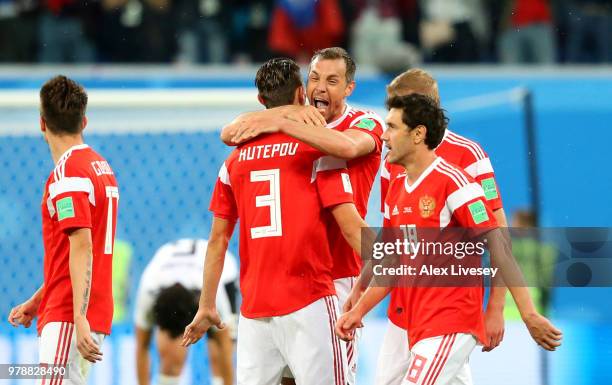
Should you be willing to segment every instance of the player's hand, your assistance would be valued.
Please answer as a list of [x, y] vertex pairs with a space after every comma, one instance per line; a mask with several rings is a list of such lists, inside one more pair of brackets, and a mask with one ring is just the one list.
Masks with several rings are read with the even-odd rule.
[[203, 335], [207, 332], [210, 327], [215, 326], [219, 329], [225, 328], [225, 324], [221, 320], [219, 315], [216, 309], [199, 309], [193, 320], [185, 329], [181, 345], [185, 347], [195, 343], [202, 338]]
[[284, 113], [284, 117], [295, 121], [300, 122], [311, 125], [320, 126], [326, 126], [326, 121], [322, 114], [313, 106], [308, 105], [306, 106], [291, 105], [289, 106], [285, 106]]
[[248, 117], [236, 123], [235, 127], [236, 127], [234, 134], [231, 140], [233, 143], [238, 144], [245, 142], [263, 134], [279, 132], [280, 130], [279, 126], [274, 123], [274, 118], [270, 118], [265, 115], [260, 116], [254, 116]]
[[98, 344], [94, 341], [92, 337], [89, 323], [85, 317], [75, 318], [75, 323], [77, 348], [82, 357], [91, 363], [95, 363], [102, 360], [102, 353]]
[[355, 328], [363, 328], [362, 316], [355, 311], [356, 310], [351, 310], [340, 317], [336, 323], [335, 331], [339, 338], [345, 341], [349, 341], [353, 340], [354, 336]]
[[484, 317], [486, 334], [488, 345], [485, 345], [482, 349], [483, 352], [487, 352], [491, 351], [497, 347], [502, 342], [504, 335], [504, 326], [503, 309], [501, 310], [487, 310]]
[[22, 325], [28, 329], [31, 325], [33, 320], [36, 316], [38, 305], [31, 299], [23, 303], [14, 307], [10, 312], [8, 317], [8, 321], [12, 326], [17, 327], [20, 325]]
[[361, 297], [364, 291], [359, 288], [359, 285], [355, 285], [352, 289], [344, 304], [342, 309], [342, 313], [346, 313], [353, 309], [353, 308], [357, 303]]
[[561, 345], [562, 332], [553, 325], [549, 320], [538, 313], [535, 313], [525, 318], [524, 321], [532, 337], [540, 346], [549, 351], [553, 351]]

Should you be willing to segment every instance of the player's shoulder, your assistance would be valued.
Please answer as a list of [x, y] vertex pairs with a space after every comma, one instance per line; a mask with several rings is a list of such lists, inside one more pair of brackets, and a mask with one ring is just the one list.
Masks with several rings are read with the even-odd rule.
[[454, 164], [449, 162], [441, 157], [436, 158], [436, 164], [434, 168], [438, 183], [442, 182], [452, 191], [460, 189], [475, 182], [473, 178], [462, 168]]
[[442, 151], [446, 148], [463, 155], [476, 161], [487, 158], [489, 157], [481, 145], [477, 142], [451, 131], [447, 129], [440, 146]]
[[61, 155], [56, 164], [53, 171], [53, 181], [56, 182], [76, 172], [81, 173], [86, 170], [83, 166], [86, 160], [83, 154], [84, 150], [88, 149], [87, 145], [83, 144], [81, 145], [73, 146]]
[[104, 175], [114, 175], [112, 168], [106, 159], [86, 144], [83, 144], [72, 147], [63, 154], [58, 161], [53, 171], [53, 178], [56, 183], [60, 179], [77, 177], [94, 179], [94, 177]]
[[385, 125], [384, 120], [379, 114], [374, 111], [360, 108], [352, 107], [349, 106], [347, 115], [346, 114], [345, 121], [348, 127], [356, 127], [369, 130], [373, 130], [377, 125], [381, 127], [384, 131]]

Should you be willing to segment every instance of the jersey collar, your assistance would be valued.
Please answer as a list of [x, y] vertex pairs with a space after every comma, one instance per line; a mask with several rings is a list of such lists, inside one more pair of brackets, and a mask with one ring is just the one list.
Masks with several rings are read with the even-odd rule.
[[334, 128], [340, 124], [346, 117], [351, 109], [352, 109], [351, 106], [346, 103], [345, 104], [345, 108], [343, 114], [337, 119], [327, 124], [327, 127], [330, 128]]
[[404, 180], [404, 184], [405, 188], [408, 193], [412, 193], [420, 184], [432, 171], [436, 166], [440, 163], [441, 159], [440, 157], [436, 157], [436, 159], [426, 168], [412, 185], [408, 185], [408, 179], [407, 174]]
[[90, 147], [86, 144], [81, 144], [70, 147], [68, 150], [67, 150], [59, 157], [58, 162], [58, 163], [74, 150], [79, 150], [84, 149]]

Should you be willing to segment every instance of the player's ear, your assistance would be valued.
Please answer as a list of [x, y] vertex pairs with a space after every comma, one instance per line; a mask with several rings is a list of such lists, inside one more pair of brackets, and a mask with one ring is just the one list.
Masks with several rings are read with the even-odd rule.
[[350, 81], [345, 89], [344, 96], [345, 97], [347, 97], [351, 95], [354, 90], [356, 86], [356, 82], [355, 81], [351, 81], [351, 83]]
[[264, 99], [261, 95], [262, 94], [258, 94], [257, 98], [260, 104], [261, 104], [265, 107], [266, 105]]
[[83, 116], [82, 123], [82, 130], [85, 129], [86, 125], [87, 127], [88, 120], [86, 116]]
[[427, 129], [424, 125], [418, 125], [415, 129], [415, 144], [419, 144], [425, 141]]
[[305, 95], [304, 87], [302, 86], [301, 86], [296, 89], [294, 97], [294, 105], [296, 100], [299, 105], [304, 105], [306, 100]]
[[47, 129], [45, 120], [44, 119], [41, 115], [39, 121], [40, 125], [40, 129], [42, 133], [45, 133]]

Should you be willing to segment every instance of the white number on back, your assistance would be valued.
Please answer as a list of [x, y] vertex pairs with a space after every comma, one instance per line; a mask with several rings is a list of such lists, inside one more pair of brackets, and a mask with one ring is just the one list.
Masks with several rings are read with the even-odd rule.
[[118, 188], [113, 186], [106, 186], [106, 196], [108, 199], [108, 210], [106, 228], [105, 241], [104, 254], [112, 254], [113, 250], [113, 198], [119, 199], [119, 195]]
[[270, 213], [270, 226], [251, 227], [251, 238], [254, 239], [258, 238], [282, 236], [281, 210], [280, 195], [280, 169], [271, 169], [269, 170], [265, 170], [251, 171], [250, 176], [250, 182], [269, 182], [270, 190], [270, 194], [266, 195], [261, 195], [256, 197], [256, 207], [269, 207]]

